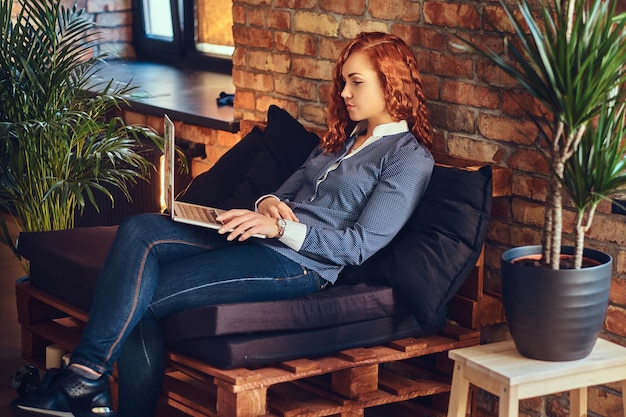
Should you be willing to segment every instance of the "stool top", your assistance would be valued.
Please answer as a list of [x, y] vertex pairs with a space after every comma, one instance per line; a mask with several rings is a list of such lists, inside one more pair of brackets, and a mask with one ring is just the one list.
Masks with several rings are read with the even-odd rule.
[[625, 372], [624, 379], [626, 379], [626, 347], [599, 338], [593, 350], [589, 356], [580, 360], [559, 362], [535, 360], [521, 356], [516, 349], [513, 341], [508, 341], [457, 349], [449, 351], [449, 357], [457, 363], [463, 363], [467, 368], [474, 369], [511, 386], [557, 377], [561, 378], [586, 372], [590, 372], [623, 366]]

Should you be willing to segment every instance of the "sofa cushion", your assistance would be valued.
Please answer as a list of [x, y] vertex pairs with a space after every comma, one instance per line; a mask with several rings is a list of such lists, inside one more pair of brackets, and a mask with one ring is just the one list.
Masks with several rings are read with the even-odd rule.
[[492, 178], [491, 167], [485, 166], [476, 171], [435, 165], [432, 176], [424, 197], [407, 223], [391, 243], [358, 267], [350, 267], [341, 272], [339, 282], [351, 282], [372, 281], [391, 286], [412, 310], [419, 323], [427, 327], [437, 319], [449, 301], [464, 282], [480, 255], [487, 231], [490, 214], [492, 194]]
[[[437, 333], [442, 330], [445, 317], [441, 317], [437, 325], [426, 327], [419, 325], [410, 313], [400, 316], [391, 316], [339, 325], [296, 331], [269, 332], [211, 337], [183, 340], [171, 344], [166, 333], [166, 342], [170, 348], [177, 352], [190, 356], [224, 369], [265, 365], [300, 358], [320, 356], [351, 348], [375, 346], [408, 337], [418, 337]], [[249, 313], [246, 319], [253, 314]]]
[[272, 104], [268, 110], [267, 118], [268, 122], [264, 132], [256, 127], [228, 152], [220, 158], [210, 170], [197, 176], [177, 199], [184, 201], [223, 208], [254, 208], [254, 203], [259, 196], [274, 192], [304, 161], [319, 142], [319, 137], [306, 129], [286, 111]]
[[20, 233], [18, 241], [18, 250], [21, 255], [30, 261], [30, 271], [29, 276], [31, 284], [83, 310], [88, 311], [91, 304], [97, 280], [117, 231], [117, 226], [96, 226], [57, 231]]
[[168, 334], [169, 341], [173, 343], [181, 340], [241, 333], [310, 329], [368, 320], [407, 313], [407, 309], [395, 301], [391, 287], [370, 283], [360, 283], [355, 285], [339, 285], [311, 295], [289, 300], [222, 304], [191, 309], [172, 315], [163, 321], [162, 326]]

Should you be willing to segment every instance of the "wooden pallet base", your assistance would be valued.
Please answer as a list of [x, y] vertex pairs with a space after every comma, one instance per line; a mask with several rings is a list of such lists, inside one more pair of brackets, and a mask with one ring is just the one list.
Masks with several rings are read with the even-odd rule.
[[[451, 382], [451, 364], [447, 358], [447, 350], [479, 344], [479, 332], [451, 324], [440, 334], [417, 338], [405, 338], [383, 346], [345, 350], [333, 355], [312, 359], [304, 358], [259, 368], [218, 369], [198, 360], [173, 352], [168, 352], [168, 368], [159, 409], [159, 417], [197, 416], [222, 417], [311, 417], [326, 416], [363, 417], [367, 413], [397, 413], [403, 415], [399, 410], [418, 410], [423, 415], [437, 417], [444, 414]], [[22, 327], [22, 353], [25, 360], [45, 369], [45, 347], [52, 342], [67, 350], [71, 351], [80, 338], [80, 333], [87, 318], [86, 313], [26, 283], [18, 283], [16, 287], [19, 321]], [[117, 391], [115, 374], [112, 378], [113, 394]], [[387, 406], [384, 412], [379, 411], [383, 406]]]

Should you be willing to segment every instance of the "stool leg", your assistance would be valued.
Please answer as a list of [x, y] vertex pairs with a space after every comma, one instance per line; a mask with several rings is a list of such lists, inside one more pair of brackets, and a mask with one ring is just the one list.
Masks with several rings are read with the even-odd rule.
[[500, 390], [499, 401], [499, 410], [498, 417], [518, 417], [519, 413], [519, 398], [517, 388], [508, 386], [502, 386]]
[[467, 410], [467, 402], [469, 391], [469, 381], [465, 379], [464, 374], [465, 366], [459, 363], [455, 363], [454, 368], [451, 389], [448, 411], [447, 417], [465, 417]]
[[622, 396], [623, 412], [624, 417], [626, 417], [626, 380], [623, 380], [621, 383], [622, 392]]
[[576, 389], [570, 391], [570, 417], [587, 417], [587, 387]]

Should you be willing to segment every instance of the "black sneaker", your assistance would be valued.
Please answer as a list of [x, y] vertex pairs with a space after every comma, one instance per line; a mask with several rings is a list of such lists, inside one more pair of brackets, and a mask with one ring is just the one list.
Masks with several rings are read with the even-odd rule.
[[114, 417], [108, 378], [105, 374], [97, 380], [90, 380], [75, 373], [69, 368], [54, 372], [53, 370], [49, 381], [44, 380], [38, 392], [24, 398], [18, 398], [12, 404], [12, 408], [16, 416], [20, 417], [45, 416], [74, 417]]

